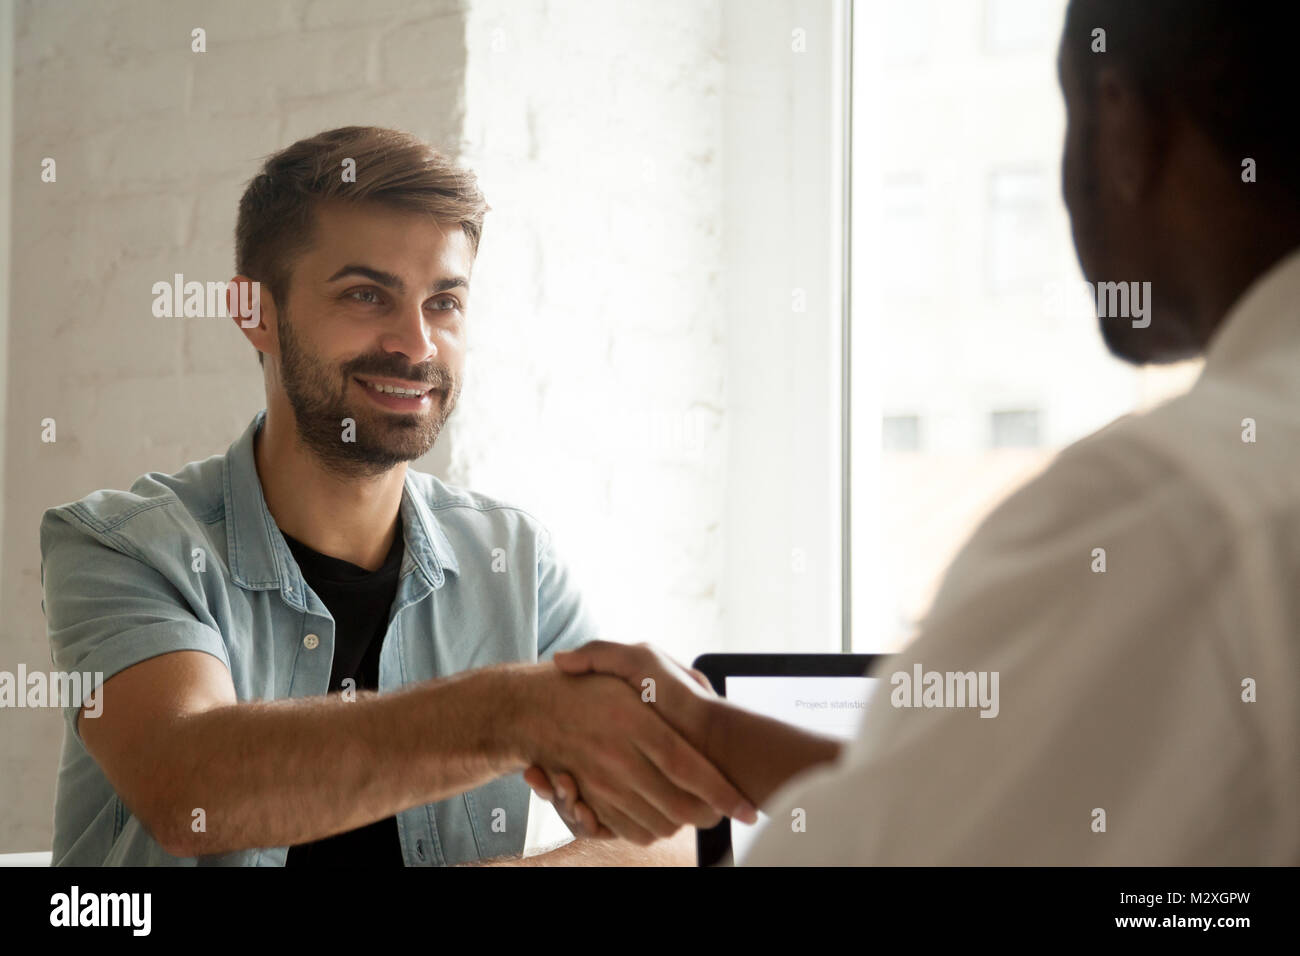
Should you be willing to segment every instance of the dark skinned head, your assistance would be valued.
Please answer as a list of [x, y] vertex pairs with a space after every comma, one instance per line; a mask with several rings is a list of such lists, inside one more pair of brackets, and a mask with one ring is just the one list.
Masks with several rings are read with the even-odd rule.
[[[1113, 354], [1135, 363], [1178, 361], [1202, 353], [1230, 307], [1252, 282], [1300, 243], [1300, 155], [1292, 112], [1298, 86], [1288, 47], [1295, 41], [1288, 6], [1228, 0], [1071, 0], [1061, 45], [1058, 64], [1068, 117], [1063, 163], [1063, 190], [1080, 264], [1089, 282], [1151, 282], [1150, 327], [1135, 329], [1126, 317], [1100, 318], [1102, 335]], [[1243, 182], [1243, 160], [1254, 159], [1256, 182]], [[1093, 52], [1095, 29], [1105, 30], [1105, 52]]]

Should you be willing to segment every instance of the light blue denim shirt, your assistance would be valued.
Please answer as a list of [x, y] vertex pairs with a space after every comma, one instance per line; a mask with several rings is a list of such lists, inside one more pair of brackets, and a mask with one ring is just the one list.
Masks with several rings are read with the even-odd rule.
[[[104, 490], [45, 512], [41, 526], [43, 601], [55, 669], [67, 672], [102, 672], [104, 680], [142, 660], [173, 651], [199, 649], [227, 665], [240, 701], [326, 694], [332, 666], [335, 622], [307, 585], [266, 505], [254, 463], [253, 440], [266, 415], [262, 410], [226, 454], [191, 463], [173, 475], [148, 473], [127, 492]], [[439, 482], [431, 475], [408, 471], [401, 506], [405, 552], [380, 660], [380, 691], [501, 662], [539, 660], [597, 637], [593, 620], [540, 523], [524, 511]], [[118, 797], [77, 733], [78, 702], [65, 707], [66, 730], [57, 784], [52, 858], [54, 865], [284, 865], [288, 847], [252, 849], [218, 856], [182, 859], [167, 854]], [[523, 852], [530, 792], [517, 773], [446, 800], [405, 810], [396, 816], [406, 865], [444, 865]], [[504, 833], [493, 827], [496, 808], [505, 810]]]

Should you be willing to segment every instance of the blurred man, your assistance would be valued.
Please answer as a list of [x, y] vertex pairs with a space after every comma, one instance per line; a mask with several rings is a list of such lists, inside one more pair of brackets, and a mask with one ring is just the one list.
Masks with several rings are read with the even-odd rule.
[[93, 707], [70, 706], [57, 789], [53, 862], [74, 865], [441, 865], [497, 859], [518, 863], [525, 843], [529, 791], [516, 772], [531, 764], [570, 773], [624, 844], [577, 843], [528, 862], [689, 862], [690, 840], [645, 851], [651, 841], [732, 812], [753, 816], [734, 787], [619, 680], [565, 677], [547, 658], [596, 637], [594, 623], [544, 528], [528, 513], [410, 470], [406, 464], [429, 451], [456, 404], [462, 381], [471, 271], [487, 207], [473, 177], [409, 134], [351, 126], [304, 140], [269, 158], [240, 201], [230, 311], [264, 363], [266, 405], [226, 454], [138, 479], [129, 492], [103, 491], [46, 512], [41, 528], [45, 609], [54, 661], [65, 672], [100, 672], [107, 678]]
[[[1082, 271], [1091, 283], [1151, 283], [1147, 316], [1136, 316], [1108, 292], [1098, 310], [1102, 334], [1114, 355], [1138, 364], [1205, 355], [1204, 371], [1190, 392], [1145, 415], [1125, 417], [1069, 448], [985, 521], [953, 562], [916, 640], [887, 669], [856, 739], [844, 748], [711, 700], [683, 670], [647, 649], [599, 644], [556, 659], [570, 672], [605, 671], [632, 681], [658, 676], [660, 711], [773, 817], [745, 862], [757, 864], [1300, 864], [1300, 218], [1300, 174], [1290, 12], [1220, 0], [1073, 0], [1067, 16], [1058, 65], [1068, 113], [1062, 181]], [[997, 717], [941, 698], [917, 707], [901, 677], [922, 673], [1000, 675]], [[573, 781], [564, 777], [564, 815], [597, 833], [599, 816], [572, 797]], [[551, 781], [530, 769], [528, 781], [549, 797]], [[789, 825], [795, 808], [803, 810], [804, 832]]]

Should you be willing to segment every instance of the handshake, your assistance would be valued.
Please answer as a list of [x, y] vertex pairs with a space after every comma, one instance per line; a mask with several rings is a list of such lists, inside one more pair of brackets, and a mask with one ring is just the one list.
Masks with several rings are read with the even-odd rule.
[[727, 816], [749, 824], [758, 821], [754, 804], [716, 764], [731, 764], [719, 750], [735, 710], [716, 697], [705, 675], [683, 666], [648, 646], [595, 641], [573, 651], [555, 653], [554, 664], [540, 664], [523, 693], [534, 698], [518, 702], [541, 719], [529, 720], [528, 741], [519, 741], [515, 751], [528, 766], [523, 778], [540, 797], [550, 802], [577, 837], [620, 838], [644, 846], [675, 833], [684, 825], [708, 829]]

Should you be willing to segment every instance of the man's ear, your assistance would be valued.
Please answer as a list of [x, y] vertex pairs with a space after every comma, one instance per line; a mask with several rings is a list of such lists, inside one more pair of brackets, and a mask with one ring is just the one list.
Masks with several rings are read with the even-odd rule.
[[277, 308], [271, 293], [257, 281], [242, 275], [237, 275], [228, 282], [226, 292], [228, 314], [257, 351], [275, 356], [278, 344], [276, 333]]
[[1165, 131], [1162, 118], [1154, 112], [1150, 103], [1141, 95], [1131, 79], [1112, 67], [1102, 67], [1096, 74], [1095, 98], [1097, 114], [1096, 157], [1100, 189], [1126, 206], [1138, 205], [1154, 189], [1164, 161]]

